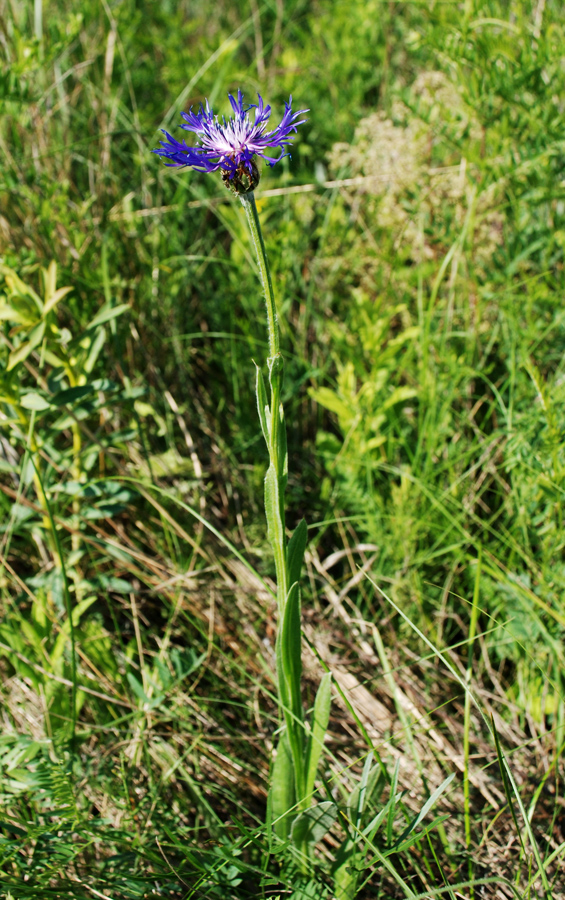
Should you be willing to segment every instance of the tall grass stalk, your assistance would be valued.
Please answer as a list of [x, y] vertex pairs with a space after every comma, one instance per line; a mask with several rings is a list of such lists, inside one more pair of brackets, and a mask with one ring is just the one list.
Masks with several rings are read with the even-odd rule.
[[[471, 882], [473, 878], [473, 862], [470, 854], [472, 845], [470, 784], [469, 777], [471, 708], [471, 696], [470, 689], [473, 667], [473, 652], [479, 609], [479, 601], [482, 555], [479, 550], [477, 565], [469, 634], [469, 645], [466, 675], [466, 685], [464, 715], [464, 803], [465, 837], [469, 857], [468, 862], [468, 874]], [[474, 890], [471, 884], [470, 892], [471, 900], [474, 898]]]

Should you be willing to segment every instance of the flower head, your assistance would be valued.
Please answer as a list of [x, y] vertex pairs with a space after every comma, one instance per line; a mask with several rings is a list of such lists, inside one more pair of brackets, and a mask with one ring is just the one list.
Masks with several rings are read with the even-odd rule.
[[[242, 91], [238, 90], [237, 100], [230, 94], [229, 99], [235, 115], [227, 121], [223, 116], [221, 122], [209, 106], [208, 101], [195, 114], [190, 107], [189, 113], [181, 113], [186, 122], [181, 128], [195, 133], [199, 139], [194, 146], [187, 145], [186, 141], [178, 141], [163, 129], [167, 141], [161, 141], [161, 148], [152, 151], [168, 160], [167, 166], [191, 166], [199, 171], [212, 172], [221, 169], [226, 183], [230, 186], [235, 185], [238, 192], [252, 191], [260, 179], [254, 157], [258, 156], [266, 160], [269, 166], [273, 166], [285, 156], [290, 154], [284, 149], [292, 143], [296, 126], [303, 123], [304, 119], [297, 121], [308, 109], [292, 113], [292, 96], [285, 105], [285, 113], [279, 125], [271, 131], [266, 131], [272, 108], [265, 105], [259, 94], [258, 103], [244, 106]], [[280, 148], [281, 152], [277, 158], [265, 155], [268, 147]], [[251, 109], [255, 110], [253, 122], [249, 114]]]

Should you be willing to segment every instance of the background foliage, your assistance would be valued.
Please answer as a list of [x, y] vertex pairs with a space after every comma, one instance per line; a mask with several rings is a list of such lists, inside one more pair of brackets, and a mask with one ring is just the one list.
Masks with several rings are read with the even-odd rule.
[[[369, 748], [384, 762], [383, 803], [396, 796], [395, 759], [404, 796], [378, 846], [395, 873], [375, 859], [361, 896], [410, 896], [475, 879], [468, 896], [564, 896], [562, 807], [564, 566], [564, 280], [565, 216], [563, 118], [565, 38], [561, 5], [553, 0], [386, 3], [375, 0], [276, 0], [224, 3], [129, 0], [48, 4], [0, 1], [0, 251], [2, 258], [0, 414], [1, 538], [0, 656], [4, 679], [0, 759], [2, 806], [0, 864], [6, 897], [174, 897], [323, 896], [342, 822], [320, 843], [317, 885], [298, 884], [264, 836], [265, 794], [274, 729], [272, 568], [261, 509], [265, 455], [256, 418], [251, 359], [266, 355], [257, 274], [242, 212], [214, 178], [162, 167], [152, 154], [162, 126], [173, 130], [182, 110], [205, 99], [226, 112], [228, 91], [262, 92], [278, 115], [289, 94], [310, 112], [289, 162], [264, 173], [258, 196], [281, 311], [290, 445], [289, 524], [306, 514], [310, 527], [305, 662], [317, 684], [323, 664], [333, 670], [336, 686], [327, 764], [319, 792], [343, 801], [360, 777]], [[458, 773], [441, 808], [450, 818], [404, 853], [393, 853], [396, 837], [448, 773]], [[498, 747], [462, 688], [467, 682], [501, 737]]]

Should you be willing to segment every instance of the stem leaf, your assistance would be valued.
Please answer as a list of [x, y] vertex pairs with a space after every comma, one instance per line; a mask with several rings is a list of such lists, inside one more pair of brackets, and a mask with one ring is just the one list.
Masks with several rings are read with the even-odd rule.
[[272, 771], [269, 800], [270, 804], [270, 820], [276, 835], [284, 840], [288, 840], [290, 829], [290, 821], [289, 812], [295, 805], [295, 792], [293, 763], [286, 728], [280, 736]]
[[260, 367], [255, 364], [256, 370], [256, 392], [259, 417], [263, 434], [267, 447], [269, 447], [269, 425], [267, 415], [269, 408], [263, 376]]
[[329, 720], [331, 700], [331, 673], [325, 673], [321, 680], [317, 693], [314, 707], [312, 728], [309, 738], [306, 757], [306, 768], [305, 799], [309, 800], [314, 790], [314, 784], [323, 748], [323, 743]]
[[283, 671], [289, 690], [293, 712], [302, 720], [302, 715], [300, 695], [301, 675], [302, 671], [301, 652], [300, 590], [296, 581], [289, 590], [284, 611], [283, 620], [280, 625], [281, 629], [281, 658]]
[[289, 582], [291, 585], [299, 581], [307, 542], [307, 527], [305, 519], [302, 519], [296, 527], [289, 541], [287, 549], [287, 562], [289, 577]]

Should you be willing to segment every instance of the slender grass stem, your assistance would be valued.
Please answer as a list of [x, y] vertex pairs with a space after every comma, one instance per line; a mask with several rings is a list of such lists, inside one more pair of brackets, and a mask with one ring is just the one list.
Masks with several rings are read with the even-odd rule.
[[[482, 557], [479, 550], [474, 590], [469, 633], [469, 642], [468, 661], [466, 673], [466, 686], [464, 716], [464, 811], [465, 835], [468, 854], [468, 873], [471, 883], [474, 875], [474, 868], [471, 856], [472, 843], [471, 822], [470, 788], [469, 775], [471, 708], [471, 696], [470, 689], [473, 661], [473, 647], [475, 639], [479, 608], [478, 604], [480, 587]], [[475, 897], [472, 885], [470, 891], [471, 900]]]

